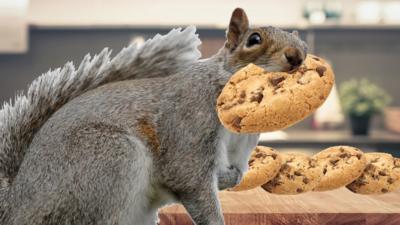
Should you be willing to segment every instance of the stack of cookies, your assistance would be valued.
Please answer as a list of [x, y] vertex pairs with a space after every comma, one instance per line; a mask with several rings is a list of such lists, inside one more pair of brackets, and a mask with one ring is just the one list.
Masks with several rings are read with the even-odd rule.
[[249, 170], [244, 176], [240, 184], [229, 190], [236, 191], [248, 190], [260, 186], [265, 190], [271, 193], [278, 194], [298, 194], [311, 191], [326, 191], [336, 189], [345, 186], [352, 192], [362, 194], [380, 194], [394, 191], [400, 188], [400, 160], [387, 153], [364, 153], [360, 150], [356, 148], [348, 146], [337, 146], [328, 148], [310, 157], [304, 154], [298, 153], [292, 153], [280, 154], [270, 147], [257, 146], [250, 158], [249, 165]]
[[[316, 110], [327, 98], [334, 83], [334, 75], [330, 66], [324, 59], [308, 54], [303, 64], [294, 71], [284, 72], [268, 72], [254, 64], [250, 64], [231, 76], [217, 100], [217, 112], [221, 123], [232, 132], [241, 133], [258, 133], [282, 129], [290, 126], [302, 120]], [[260, 186], [265, 190], [271, 193], [282, 194], [297, 194], [312, 191], [325, 191], [334, 189], [344, 186], [355, 193], [366, 194], [387, 193], [400, 188], [400, 159], [393, 158], [390, 154], [382, 153], [364, 153], [359, 149], [348, 146], [337, 146], [326, 149], [311, 157], [299, 153], [281, 154], [270, 148], [258, 146], [254, 151], [249, 162], [249, 170], [245, 175], [240, 184], [230, 190], [235, 191], [248, 190]]]

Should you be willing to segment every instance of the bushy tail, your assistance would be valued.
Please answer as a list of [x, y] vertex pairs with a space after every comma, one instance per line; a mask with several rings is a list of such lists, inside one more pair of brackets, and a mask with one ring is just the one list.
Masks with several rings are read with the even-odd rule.
[[110, 58], [111, 51], [106, 48], [93, 58], [89, 55], [85, 56], [77, 69], [70, 61], [62, 67], [46, 73], [37, 78], [30, 86], [26, 94], [19, 94], [14, 100], [4, 104], [0, 112], [0, 188], [9, 186], [17, 173], [26, 151], [32, 140], [36, 131], [44, 124], [55, 111], [72, 99], [103, 84], [122, 80], [168, 76], [175, 73], [200, 57], [200, 53], [197, 48], [201, 43], [196, 34], [194, 27], [189, 27], [183, 30], [175, 29], [163, 36], [157, 35], [140, 46], [133, 44], [119, 52], [114, 58]]

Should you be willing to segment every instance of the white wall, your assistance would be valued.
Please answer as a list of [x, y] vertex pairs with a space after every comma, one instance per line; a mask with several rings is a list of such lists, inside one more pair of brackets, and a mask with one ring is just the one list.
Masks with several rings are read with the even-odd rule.
[[254, 0], [250, 1], [210, 0], [198, 0], [194, 1], [180, 0], [169, 0], [167, 1], [157, 0], [50, 0], [30, 0], [29, 17], [31, 24], [46, 26], [88, 26], [95, 25], [99, 26], [108, 25], [148, 26], [181, 25], [194, 24], [200, 26], [220, 26], [225, 27], [229, 21], [229, 17], [233, 9], [238, 6], [242, 7], [247, 11], [252, 24], [257, 25], [278, 25], [282, 26], [298, 24], [301, 19], [301, 15], [302, 1], [296, 0]]
[[27, 49], [28, 36], [27, 27], [27, 20], [26, 16], [28, 3], [28, 0], [0, 0], [0, 53], [24, 53]]

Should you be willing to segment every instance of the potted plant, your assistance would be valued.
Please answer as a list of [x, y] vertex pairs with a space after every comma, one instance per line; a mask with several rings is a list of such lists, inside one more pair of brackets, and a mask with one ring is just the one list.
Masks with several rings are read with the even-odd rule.
[[353, 135], [367, 135], [369, 131], [369, 126], [371, 117], [375, 114], [381, 113], [385, 106], [387, 106], [391, 100], [389, 95], [382, 89], [366, 79], [356, 80], [353, 79], [342, 83], [339, 90], [339, 94], [341, 102], [343, 109], [349, 116]]

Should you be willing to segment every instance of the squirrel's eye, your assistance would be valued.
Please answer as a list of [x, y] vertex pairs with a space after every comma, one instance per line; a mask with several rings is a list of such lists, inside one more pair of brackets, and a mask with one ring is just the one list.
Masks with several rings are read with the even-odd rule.
[[250, 47], [257, 44], [261, 44], [262, 39], [261, 38], [260, 34], [256, 33], [254, 33], [250, 35], [247, 41], [247, 42], [246, 46], [249, 47]]

